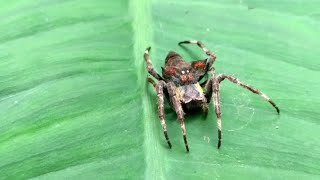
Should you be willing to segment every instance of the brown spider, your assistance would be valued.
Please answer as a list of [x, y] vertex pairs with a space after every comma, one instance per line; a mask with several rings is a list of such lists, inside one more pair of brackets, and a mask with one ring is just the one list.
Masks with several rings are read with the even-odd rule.
[[[226, 79], [255, 93], [270, 103], [276, 110], [279, 114], [280, 110], [273, 101], [258, 89], [242, 82], [239, 79], [232, 75], [224, 74], [217, 76], [215, 72], [215, 68], [211, 67], [216, 59], [216, 54], [205, 48], [204, 44], [199, 41], [192, 40], [190, 41], [185, 41], [179, 42], [179, 45], [186, 43], [195, 44], [199, 46], [208, 56], [208, 58], [203, 60], [198, 60], [190, 62], [186, 62], [180, 55], [172, 51], [169, 52], [165, 60], [165, 65], [162, 69], [162, 76], [154, 69], [149, 56], [150, 46], [145, 50], [144, 57], [147, 66], [146, 66], [148, 73], [158, 80], [158, 83], [149, 77], [147, 79], [156, 89], [158, 100], [158, 112], [164, 135], [169, 146], [171, 149], [172, 146], [168, 136], [164, 116], [164, 94], [169, 101], [171, 106], [175, 111], [181, 126], [184, 142], [187, 150], [189, 153], [189, 149], [186, 136], [186, 130], [184, 120], [184, 111], [195, 109], [202, 109], [207, 115], [208, 109], [208, 105], [213, 94], [213, 96], [215, 111], [217, 117], [218, 137], [218, 143], [217, 148], [219, 149], [221, 145], [221, 116], [219, 92], [219, 84], [225, 79]], [[212, 76], [200, 84], [199, 81], [206, 75], [209, 70]]]

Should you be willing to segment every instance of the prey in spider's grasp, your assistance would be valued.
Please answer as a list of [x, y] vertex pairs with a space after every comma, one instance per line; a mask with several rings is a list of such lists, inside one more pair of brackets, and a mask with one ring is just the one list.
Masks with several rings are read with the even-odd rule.
[[[241, 81], [233, 75], [225, 74], [216, 75], [215, 68], [212, 66], [216, 59], [215, 53], [207, 49], [201, 41], [192, 40], [188, 41], [183, 41], [179, 42], [179, 45], [184, 44], [194, 44], [200, 47], [205, 52], [208, 57], [206, 59], [189, 62], [185, 61], [178, 53], [171, 51], [168, 54], [165, 60], [165, 65], [162, 69], [162, 76], [155, 70], [149, 57], [150, 47], [145, 50], [144, 59], [146, 62], [146, 67], [149, 74], [159, 82], [155, 82], [150, 76], [146, 79], [155, 87], [158, 99], [157, 98], [158, 106], [158, 112], [161, 125], [167, 142], [170, 148], [172, 147], [167, 131], [164, 113], [164, 96], [168, 99], [171, 106], [175, 111], [179, 120], [186, 149], [189, 153], [189, 149], [186, 134], [186, 129], [184, 121], [184, 115], [188, 110], [201, 109], [206, 113], [208, 112], [208, 105], [213, 97], [213, 99], [215, 112], [217, 117], [218, 139], [218, 143], [217, 148], [220, 148], [221, 144], [221, 132], [222, 128], [221, 121], [220, 98], [219, 96], [220, 84], [223, 80], [227, 79], [233, 83], [245, 88], [258, 95], [271, 104], [279, 114], [280, 110], [272, 100], [266, 95], [256, 88]], [[200, 84], [200, 80], [205, 77], [207, 78], [204, 82]], [[209, 71], [211, 73], [211, 77], [206, 76]]]

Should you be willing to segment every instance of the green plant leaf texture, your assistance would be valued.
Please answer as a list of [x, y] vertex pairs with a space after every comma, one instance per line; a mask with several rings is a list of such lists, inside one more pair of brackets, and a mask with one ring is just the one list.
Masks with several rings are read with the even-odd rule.
[[[320, 179], [320, 48], [320, 16], [319, 1], [282, 0], [278, 1], [236, 0], [184, 0], [120, 0], [114, 1], [86, 0], [14, 0], [0, 2], [0, 179], [55, 179], [226, 179]], [[218, 55], [214, 66], [217, 73], [233, 74], [241, 80], [261, 90], [275, 101], [281, 111], [280, 115], [263, 99], [247, 90], [229, 82], [223, 82], [220, 87], [222, 118], [222, 147], [217, 149], [217, 125], [214, 104], [210, 104], [207, 117], [201, 112], [186, 112], [186, 128], [190, 152], [186, 153], [179, 123], [175, 113], [166, 101], [165, 108], [165, 117], [172, 148], [168, 147], [163, 134], [157, 111], [157, 95], [153, 86], [146, 81], [147, 73], [143, 55], [145, 48], [151, 46], [150, 58], [159, 73], [169, 50], [177, 51], [188, 61], [207, 58], [199, 47], [192, 45], [178, 46], [178, 42], [184, 40], [199, 40]]]

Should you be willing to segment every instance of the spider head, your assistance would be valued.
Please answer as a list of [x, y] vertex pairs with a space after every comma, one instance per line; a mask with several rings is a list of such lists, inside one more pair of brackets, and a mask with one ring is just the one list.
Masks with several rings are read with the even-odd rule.
[[197, 82], [205, 75], [207, 67], [207, 60], [197, 60], [199, 61], [194, 61], [191, 63], [185, 63], [187, 62], [177, 64], [176, 66], [168, 66], [162, 67], [162, 72], [163, 76], [166, 80], [173, 81], [176, 85], [180, 85], [193, 84]]
[[180, 85], [184, 84], [189, 81], [189, 79], [186, 73], [187, 71], [185, 69], [178, 66], [164, 66], [166, 67], [162, 67], [162, 74], [165, 79], [169, 81], [173, 81], [176, 85]]

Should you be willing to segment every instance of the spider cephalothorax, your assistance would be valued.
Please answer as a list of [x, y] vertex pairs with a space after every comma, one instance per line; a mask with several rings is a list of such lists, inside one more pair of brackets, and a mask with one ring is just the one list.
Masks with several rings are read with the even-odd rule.
[[[165, 60], [165, 65], [162, 69], [162, 77], [153, 67], [149, 55], [150, 47], [146, 49], [144, 56], [149, 74], [159, 81], [156, 83], [152, 78], [148, 77], [148, 81], [156, 88], [158, 99], [158, 111], [160, 120], [165, 137], [170, 148], [172, 146], [168, 136], [164, 116], [164, 94], [166, 96], [177, 115], [180, 123], [185, 145], [188, 152], [189, 150], [186, 135], [186, 131], [184, 121], [184, 112], [189, 110], [198, 108], [202, 109], [206, 114], [208, 110], [208, 104], [213, 96], [215, 111], [217, 117], [218, 135], [218, 148], [220, 148], [221, 142], [221, 117], [219, 91], [219, 84], [225, 79], [226, 79], [251, 91], [252, 92], [257, 94], [270, 103], [277, 111], [279, 113], [279, 109], [272, 100], [256, 88], [242, 82], [232, 75], [223, 74], [216, 76], [215, 70], [212, 66], [216, 58], [214, 53], [205, 48], [204, 44], [198, 41], [183, 41], [179, 43], [179, 45], [185, 43], [197, 44], [208, 56], [208, 58], [203, 60], [198, 60], [190, 62], [185, 61], [180, 55], [172, 51], [169, 52]], [[209, 70], [212, 76], [200, 84], [199, 81], [206, 75]]]
[[208, 67], [207, 63], [207, 59], [203, 60], [199, 60], [191, 62], [191, 63], [184, 61], [180, 55], [172, 51], [170, 51], [167, 56], [165, 62], [165, 67], [162, 67], [162, 74], [165, 80], [172, 81], [177, 85], [181, 85], [192, 84], [198, 82], [204, 76], [206, 72]]

